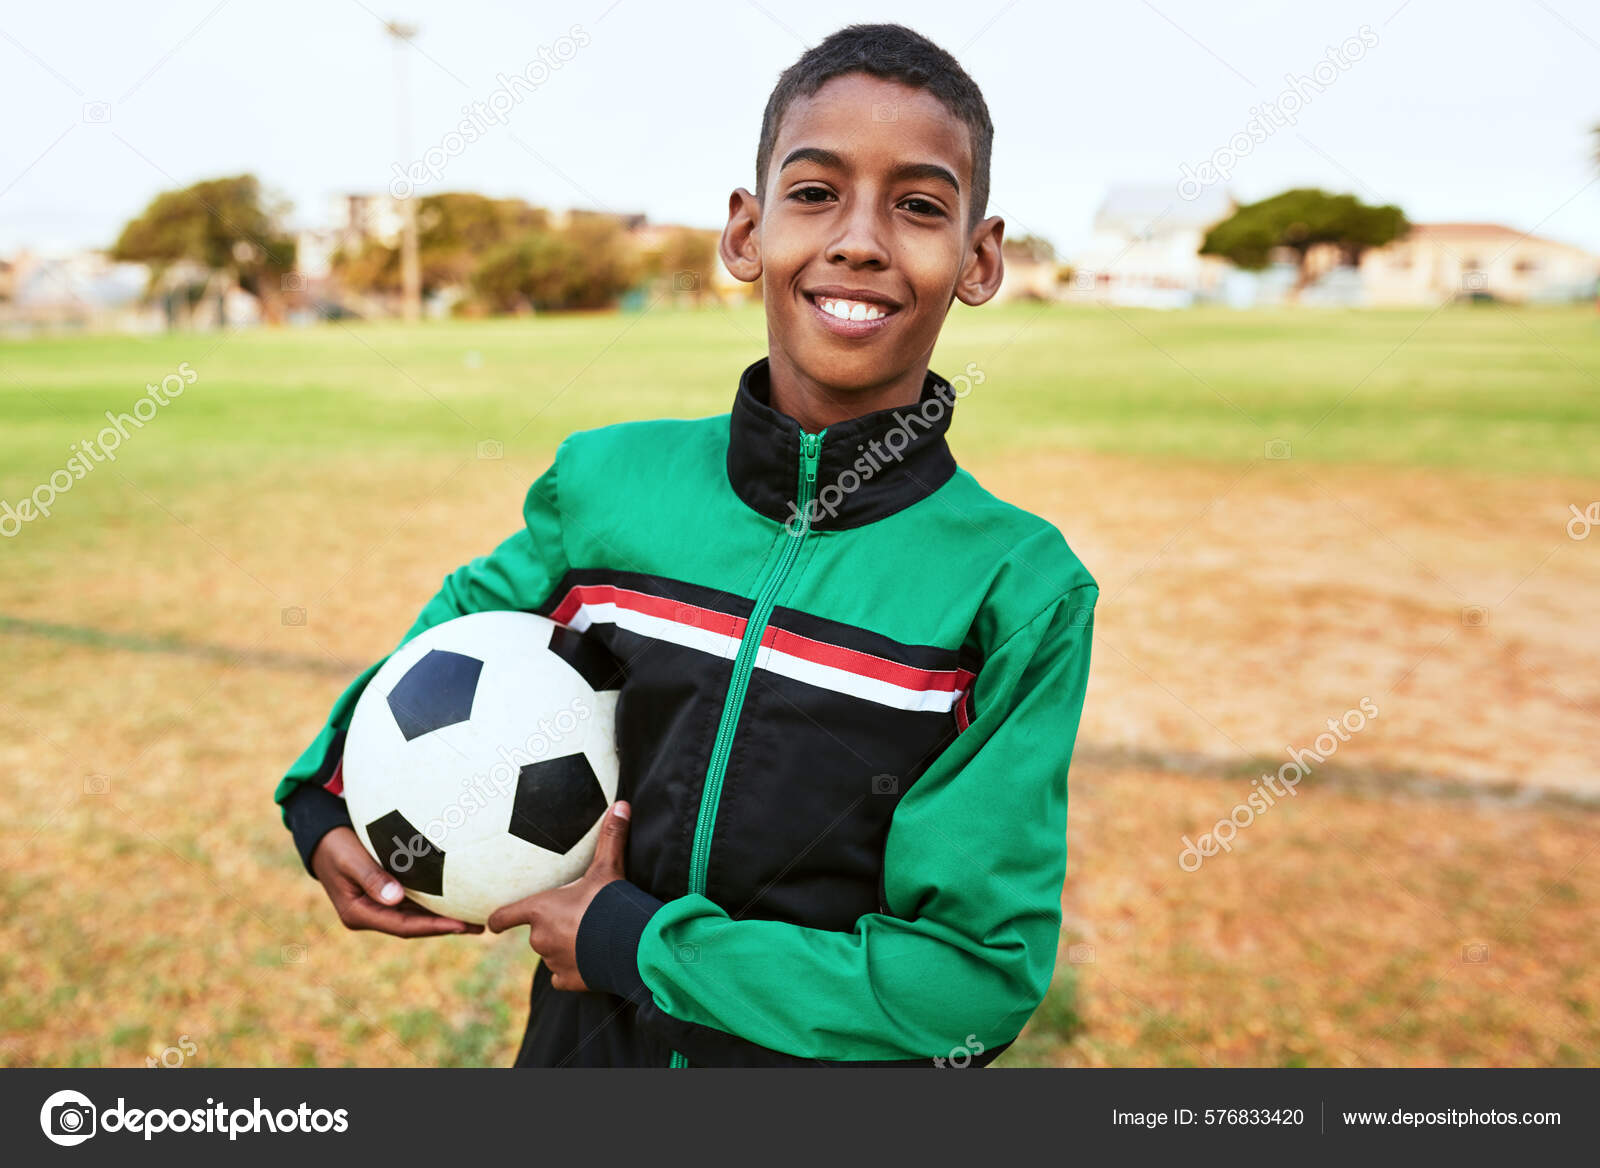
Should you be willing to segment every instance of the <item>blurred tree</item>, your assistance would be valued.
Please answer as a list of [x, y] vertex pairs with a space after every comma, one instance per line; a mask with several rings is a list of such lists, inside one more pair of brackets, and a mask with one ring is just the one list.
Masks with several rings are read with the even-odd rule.
[[1393, 205], [1371, 206], [1350, 195], [1334, 195], [1315, 188], [1299, 188], [1237, 209], [1233, 215], [1212, 227], [1201, 244], [1200, 254], [1220, 256], [1247, 270], [1265, 269], [1276, 249], [1288, 249], [1296, 255], [1299, 273], [1292, 295], [1297, 296], [1311, 278], [1306, 259], [1314, 247], [1325, 244], [1337, 247], [1346, 263], [1357, 264], [1366, 248], [1383, 246], [1407, 234], [1410, 226], [1400, 208]]
[[563, 231], [535, 230], [486, 254], [471, 277], [473, 290], [491, 312], [608, 307], [639, 278], [639, 263], [626, 247], [619, 223], [600, 217], [575, 217]]
[[683, 228], [673, 232], [664, 240], [662, 249], [657, 258], [658, 268], [656, 273], [668, 281], [667, 289], [673, 293], [690, 293], [696, 306], [700, 305], [711, 288], [717, 256], [717, 233]]
[[258, 297], [266, 320], [281, 321], [284, 277], [295, 269], [296, 243], [282, 225], [291, 207], [285, 200], [268, 198], [254, 174], [203, 181], [182, 189], [161, 193], [123, 229], [111, 252], [113, 259], [149, 264], [153, 290], [172, 266], [185, 261], [201, 266], [211, 277], [207, 287], [215, 285], [219, 301], [231, 283]]
[[550, 232], [535, 232], [494, 249], [484, 256], [472, 278], [472, 289], [492, 313], [509, 313], [564, 306], [568, 288], [568, 274], [577, 267], [578, 258], [562, 235]]
[[620, 294], [639, 280], [640, 266], [637, 255], [628, 243], [621, 223], [613, 218], [574, 218], [563, 233], [564, 238], [576, 249], [577, 257], [565, 307], [596, 308], [613, 304]]
[[[544, 229], [548, 221], [547, 213], [517, 198], [495, 199], [469, 192], [448, 192], [421, 198], [417, 210], [422, 295], [430, 296], [445, 288], [465, 286], [484, 256], [492, 250], [531, 231]], [[377, 240], [367, 240], [354, 254], [339, 249], [330, 260], [335, 275], [351, 289], [363, 293], [399, 293], [402, 284], [400, 248]]]

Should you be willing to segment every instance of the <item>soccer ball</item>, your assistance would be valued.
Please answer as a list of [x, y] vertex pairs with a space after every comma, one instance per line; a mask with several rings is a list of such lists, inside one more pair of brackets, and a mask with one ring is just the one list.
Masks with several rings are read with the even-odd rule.
[[603, 815], [616, 796], [619, 775], [613, 724], [622, 668], [601, 646], [571, 629], [530, 613], [498, 611], [467, 614], [424, 631], [398, 649], [374, 675], [356, 704], [343, 750], [344, 797], [356, 832], [371, 855], [419, 904], [448, 916], [482, 924], [494, 908], [581, 877], [593, 856]]

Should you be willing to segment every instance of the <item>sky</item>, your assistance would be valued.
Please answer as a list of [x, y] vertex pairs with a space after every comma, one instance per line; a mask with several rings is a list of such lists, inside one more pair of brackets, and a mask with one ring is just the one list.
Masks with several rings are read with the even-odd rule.
[[[779, 4], [777, 0], [680, 3], [616, 0], [557, 4], [481, 0], [168, 0], [156, 5], [71, 0], [0, 7], [0, 254], [107, 246], [159, 190], [249, 170], [294, 204], [295, 226], [326, 225], [331, 195], [382, 190], [430, 149], [438, 169], [416, 191], [475, 190], [550, 206], [645, 212], [652, 221], [720, 227], [733, 188], [752, 187], [762, 107], [778, 74], [809, 46], [848, 22], [901, 21], [951, 51], [983, 90], [996, 127], [990, 211], [1007, 219], [1007, 235], [1041, 234], [1067, 256], [1087, 239], [1094, 211], [1111, 185], [1224, 186], [1242, 203], [1308, 184], [1401, 205], [1413, 221], [1484, 220], [1600, 250], [1600, 179], [1593, 128], [1600, 123], [1600, 9], [1590, 0], [1383, 0], [1377, 3], [996, 0]], [[400, 67], [384, 19], [420, 27]], [[498, 110], [470, 143], [448, 135], [478, 110]], [[409, 142], [397, 133], [397, 73], [409, 90]], [[1202, 163], [1228, 168], [1226, 183]]]

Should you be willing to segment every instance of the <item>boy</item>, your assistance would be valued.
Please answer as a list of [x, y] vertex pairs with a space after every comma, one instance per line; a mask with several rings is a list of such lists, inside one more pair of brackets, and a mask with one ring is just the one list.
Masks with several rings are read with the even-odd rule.
[[[471, 610], [534, 610], [594, 637], [627, 666], [616, 718], [621, 781], [592, 866], [581, 880], [497, 910], [491, 930], [524, 924], [540, 957], [518, 1066], [986, 1065], [1015, 1038], [1046, 992], [1055, 966], [1065, 865], [1067, 773], [1087, 681], [1096, 583], [1050, 523], [992, 497], [955, 464], [944, 438], [957, 392], [927, 364], [950, 305], [986, 303], [1002, 282], [1002, 219], [985, 217], [992, 127], [981, 93], [948, 53], [899, 25], [861, 25], [838, 31], [783, 73], [765, 108], [754, 193], [734, 191], [720, 256], [739, 280], [763, 279], [770, 354], [743, 371], [730, 415], [633, 423], [570, 435], [525, 499], [525, 529], [451, 575], [406, 636]], [[342, 732], [373, 667], [354, 682], [275, 794], [307, 868], [323, 883], [346, 925], [412, 936], [478, 930], [419, 909], [361, 848], [337, 795]]]

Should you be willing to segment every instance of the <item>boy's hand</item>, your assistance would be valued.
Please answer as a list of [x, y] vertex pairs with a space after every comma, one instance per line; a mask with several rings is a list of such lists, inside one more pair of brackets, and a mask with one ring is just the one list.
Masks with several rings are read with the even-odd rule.
[[530, 925], [529, 944], [551, 970], [553, 989], [586, 992], [589, 988], [579, 974], [574, 947], [579, 925], [593, 898], [604, 885], [624, 877], [624, 857], [631, 809], [626, 802], [618, 801], [604, 817], [594, 858], [583, 876], [556, 889], [533, 895], [498, 909], [488, 918], [488, 929], [496, 934], [521, 924]]
[[484, 927], [439, 915], [404, 897], [403, 888], [370, 857], [352, 827], [340, 826], [325, 833], [312, 854], [312, 868], [334, 906], [341, 921], [351, 930], [373, 930], [406, 938], [465, 933], [481, 933]]

